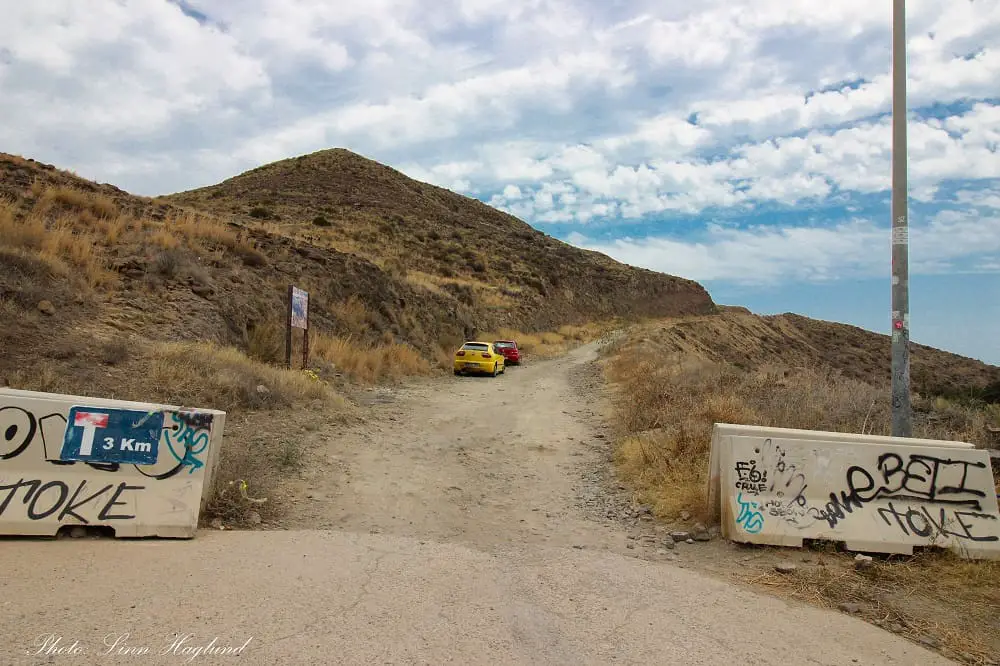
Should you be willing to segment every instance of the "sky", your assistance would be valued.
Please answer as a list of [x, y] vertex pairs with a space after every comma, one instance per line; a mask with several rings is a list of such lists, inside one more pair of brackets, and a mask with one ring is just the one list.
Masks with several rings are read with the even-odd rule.
[[[760, 314], [791, 312], [890, 332], [891, 3], [866, 0], [356, 0], [0, 0], [0, 150], [48, 162], [141, 195], [163, 194], [209, 185], [266, 162], [342, 146], [424, 180], [476, 198], [516, 215], [554, 237], [628, 263], [700, 281], [718, 303], [743, 305]], [[907, 8], [911, 337], [916, 341], [1000, 365], [1000, 0], [909, 0]]]

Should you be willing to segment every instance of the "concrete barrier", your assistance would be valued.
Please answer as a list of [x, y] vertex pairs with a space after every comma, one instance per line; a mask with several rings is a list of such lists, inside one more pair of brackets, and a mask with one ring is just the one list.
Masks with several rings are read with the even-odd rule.
[[719, 453], [733, 436], [770, 437], [828, 442], [866, 443], [880, 445], [939, 446], [975, 449], [972, 443], [914, 438], [899, 438], [884, 436], [770, 427], [720, 423], [715, 423], [711, 442], [707, 489], [708, 495], [707, 505], [716, 520], [720, 519], [720, 476], [722, 472], [719, 457]]
[[161, 537], [192, 538], [196, 533], [199, 516], [210, 496], [223, 436], [226, 412], [175, 406], [0, 388], [0, 534], [52, 536], [66, 526], [99, 526], [113, 528], [116, 537]]
[[962, 557], [1000, 559], [1000, 512], [988, 453], [968, 443], [716, 424], [710, 457], [709, 490], [710, 508], [717, 510], [723, 536], [733, 541], [799, 547], [805, 539], [840, 541], [855, 551], [912, 554], [914, 546], [937, 546], [952, 549]]

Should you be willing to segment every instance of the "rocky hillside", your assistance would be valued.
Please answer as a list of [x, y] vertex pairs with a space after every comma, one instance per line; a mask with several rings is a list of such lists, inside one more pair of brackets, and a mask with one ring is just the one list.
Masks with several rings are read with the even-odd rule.
[[[773, 363], [834, 368], [856, 378], [877, 380], [888, 376], [889, 339], [857, 328], [789, 315], [758, 317], [738, 308], [718, 308], [698, 283], [620, 264], [603, 255], [573, 248], [477, 201], [408, 178], [391, 169], [340, 149], [269, 164], [208, 188], [157, 198], [136, 197], [111, 185], [92, 183], [49, 165], [0, 152], [0, 380], [25, 371], [53, 390], [118, 386], [137, 373], [124, 362], [126, 344], [141, 350], [148, 342], [213, 341], [267, 360], [281, 360], [286, 288], [291, 282], [311, 292], [312, 329], [342, 346], [409, 345], [427, 359], [441, 358], [472, 329], [537, 331], [608, 319], [670, 318], [647, 326], [635, 344], [653, 345], [658, 353], [693, 351], [702, 356], [746, 366]], [[913, 345], [913, 385], [932, 392], [954, 392], [996, 381], [1000, 369], [930, 348]], [[73, 377], [71, 386], [58, 385], [59, 377]]]
[[[34, 384], [56, 390], [100, 390], [134, 380], [122, 345], [143, 350], [148, 342], [213, 341], [271, 361], [282, 358], [286, 289], [290, 283], [310, 291], [313, 332], [332, 336], [331, 344], [363, 349], [377, 345], [409, 345], [431, 361], [458, 344], [469, 330], [512, 328], [528, 332], [617, 317], [672, 316], [714, 311], [714, 303], [697, 283], [622, 265], [601, 255], [578, 250], [532, 230], [528, 225], [475, 201], [412, 181], [389, 169], [339, 150], [267, 166], [201, 193], [159, 198], [136, 197], [111, 185], [90, 182], [46, 164], [0, 152], [0, 384], [17, 373], [32, 373]], [[257, 202], [249, 193], [256, 190], [271, 198]], [[332, 163], [348, 174], [337, 180]], [[273, 206], [263, 218], [259, 206]]]
[[[721, 306], [716, 315], [684, 318], [652, 323], [635, 332], [628, 343], [636, 352], [651, 351], [666, 358], [672, 356], [694, 357], [716, 362], [725, 362], [747, 370], [769, 366], [834, 370], [848, 377], [878, 385], [890, 381], [891, 345], [889, 336], [838, 323], [817, 320], [790, 313], [772, 316], [759, 316], [742, 307]], [[957, 395], [968, 394], [1000, 380], [1000, 367], [911, 342], [911, 383], [915, 390], [926, 395]]]
[[445, 296], [470, 309], [478, 328], [517, 327], [528, 330], [549, 329], [559, 325], [617, 317], [652, 317], [710, 313], [715, 307], [706, 291], [695, 282], [625, 265], [600, 254], [576, 248], [537, 231], [524, 222], [473, 199], [409, 178], [398, 171], [345, 150], [333, 149], [268, 164], [206, 188], [161, 197], [157, 200], [249, 224], [262, 221], [272, 232], [318, 248], [353, 254], [367, 259], [397, 279], [425, 291]]

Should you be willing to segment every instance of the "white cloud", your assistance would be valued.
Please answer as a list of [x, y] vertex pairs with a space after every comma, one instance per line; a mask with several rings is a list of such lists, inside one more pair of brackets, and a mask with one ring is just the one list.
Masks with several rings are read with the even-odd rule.
[[[662, 227], [610, 246], [615, 252], [692, 276], [738, 276], [746, 272], [772, 279], [821, 279], [882, 264], [883, 232], [869, 221], [864, 196], [886, 196], [890, 183], [890, 5], [863, 0], [818, 3], [811, 0], [636, 0], [627, 3], [592, 0], [377, 0], [333, 3], [316, 0], [186, 0], [185, 7], [165, 0], [102, 2], [0, 0], [0, 149], [35, 157], [147, 195], [209, 184], [264, 162], [335, 146], [349, 147], [429, 182], [478, 196], [531, 222], [592, 224], [613, 219], [633, 226], [675, 214], [767, 219], [760, 211], [776, 204], [800, 210], [840, 211], [839, 222], [823, 227], [766, 225], [745, 232], [702, 222], [703, 241], [665, 240]], [[1000, 199], [1000, 0], [945, 2], [908, 2], [910, 199], [933, 213], [944, 205], [950, 210], [914, 230], [915, 257], [925, 237], [933, 240], [919, 266], [957, 271], [965, 255], [968, 265], [989, 266]]]
[[[721, 280], [748, 285], [767, 285], [793, 281], [828, 281], [833, 279], [867, 277], [888, 274], [889, 232], [886, 224], [879, 225], [864, 219], [851, 219], [830, 227], [795, 226], [791, 227], [761, 226], [737, 229], [710, 223], [703, 238], [696, 240], [663, 237], [625, 238], [609, 241], [596, 241], [579, 232], [573, 232], [566, 238], [571, 244], [604, 253], [623, 262], [696, 280]], [[1000, 216], [986, 217], [967, 212], [944, 211], [924, 224], [910, 226], [910, 274], [975, 271], [996, 273], [1000, 263]]]

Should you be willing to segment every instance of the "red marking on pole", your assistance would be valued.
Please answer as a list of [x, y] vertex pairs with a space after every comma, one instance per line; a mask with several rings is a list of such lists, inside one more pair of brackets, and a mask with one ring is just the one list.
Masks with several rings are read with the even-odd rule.
[[894, 321], [894, 326], [897, 330], [901, 330], [903, 327], [903, 322], [901, 321], [896, 321], [895, 323]]
[[109, 417], [108, 414], [98, 413], [79, 412], [75, 415], [74, 426], [106, 428], [108, 424]]

